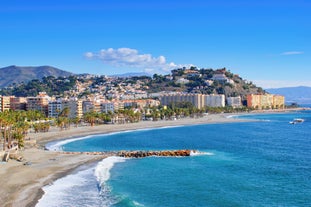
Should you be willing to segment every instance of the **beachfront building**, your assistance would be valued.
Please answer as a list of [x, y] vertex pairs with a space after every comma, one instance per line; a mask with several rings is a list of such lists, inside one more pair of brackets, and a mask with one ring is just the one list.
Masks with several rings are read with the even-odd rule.
[[213, 94], [209, 95], [205, 95], [203, 96], [204, 98], [204, 106], [215, 107], [224, 107], [225, 105], [225, 95], [221, 94]]
[[77, 99], [71, 99], [67, 100], [63, 100], [62, 103], [62, 109], [67, 108], [69, 109], [69, 118], [82, 118], [83, 114], [82, 105], [82, 101]]
[[118, 105], [114, 103], [116, 102], [106, 101], [104, 102], [102, 102], [100, 106], [101, 108], [101, 110], [100, 111], [104, 113], [108, 113], [110, 110], [110, 112], [114, 112], [117, 106]]
[[0, 96], [0, 108], [1, 112], [2, 112], [10, 110], [10, 96]]
[[241, 107], [242, 105], [241, 96], [236, 96], [238, 97], [227, 97], [227, 105], [232, 107], [234, 108]]
[[53, 101], [50, 101], [48, 104], [48, 117], [53, 118], [57, 118], [59, 114], [62, 110], [62, 104], [61, 100], [57, 100]]
[[10, 99], [10, 109], [15, 111], [16, 110], [26, 110], [26, 105], [27, 101], [26, 97], [19, 97], [11, 96]]
[[285, 105], [285, 97], [280, 95], [274, 95], [273, 98], [273, 108], [277, 108], [284, 109]]
[[82, 110], [83, 114], [87, 113], [88, 112], [94, 111], [95, 112], [100, 112], [101, 110], [101, 104], [100, 100], [94, 99], [92, 100], [83, 100], [82, 103]]
[[160, 96], [160, 101], [162, 105], [169, 105], [173, 103], [176, 103], [189, 102], [194, 106], [199, 109], [203, 108], [204, 104], [204, 98], [203, 100], [204, 95], [200, 94], [196, 94], [180, 93], [175, 93], [177, 94], [172, 94], [164, 95]]
[[27, 110], [36, 110], [41, 112], [47, 116], [48, 116], [48, 104], [51, 99], [45, 92], [41, 92], [35, 97], [27, 97], [26, 111]]
[[247, 97], [247, 107], [257, 109], [273, 109], [284, 108], [285, 104], [285, 100], [284, 96], [269, 94], [248, 94]]
[[59, 100], [50, 101], [48, 105], [48, 117], [52, 117], [54, 118], [58, 117], [61, 112], [66, 108], [70, 109], [69, 110], [68, 118], [80, 118], [83, 116], [82, 109], [82, 101], [77, 99], [67, 99], [61, 100], [63, 99], [57, 99]]
[[160, 101], [162, 105], [168, 105], [174, 103], [189, 102], [194, 106], [199, 109], [201, 109], [206, 106], [213, 107], [224, 107], [225, 105], [225, 95], [221, 94], [212, 94], [210, 95], [196, 94], [174, 93], [176, 94], [163, 95], [160, 97]]

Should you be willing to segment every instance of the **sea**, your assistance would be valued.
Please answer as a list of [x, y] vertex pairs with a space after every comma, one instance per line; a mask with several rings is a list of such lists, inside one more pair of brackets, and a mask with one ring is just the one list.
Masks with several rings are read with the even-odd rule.
[[[272, 113], [227, 117], [232, 119], [239, 118], [253, 120], [249, 122], [241, 122], [217, 124], [206, 124], [187, 126], [169, 127], [121, 132], [83, 137], [51, 143], [46, 146], [51, 150], [79, 151], [151, 150], [184, 149], [192, 149], [200, 151], [188, 157], [162, 157], [132, 158], [109, 157], [97, 163], [81, 166], [72, 173], [43, 188], [44, 194], [37, 204], [38, 207], [80, 206], [123, 207], [194, 207], [199, 206], [214, 207], [255, 206], [253, 207], [270, 206], [287, 207], [311, 205], [311, 111], [305, 110], [286, 113], [270, 114]], [[294, 124], [288, 123], [296, 118], [303, 118], [305, 122]]]

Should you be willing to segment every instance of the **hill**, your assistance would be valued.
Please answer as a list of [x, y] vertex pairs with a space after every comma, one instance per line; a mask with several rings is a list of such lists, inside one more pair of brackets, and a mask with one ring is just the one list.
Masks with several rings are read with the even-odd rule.
[[247, 94], [262, 94], [267, 93], [262, 88], [258, 87], [251, 82], [243, 79], [238, 75], [232, 73], [224, 68], [215, 70], [211, 69], [198, 69], [192, 66], [190, 69], [182, 68], [172, 70], [171, 74], [165, 75], [154, 74], [152, 77], [148, 76], [113, 77], [89, 75], [76, 75], [65, 78], [61, 77], [55, 78], [52, 76], [43, 77], [42, 80], [35, 79], [26, 83], [16, 84], [11, 87], [0, 89], [0, 95], [33, 96], [44, 90], [49, 96], [65, 96], [86, 97], [90, 95], [104, 95], [108, 99], [122, 95], [127, 96], [133, 96], [137, 90], [138, 96], [149, 93], [155, 96], [160, 93], [173, 92], [180, 92], [204, 94], [223, 94], [227, 97], [233, 97], [240, 96], [244, 102]]
[[223, 94], [227, 97], [232, 97], [241, 96], [244, 100], [247, 94], [264, 94], [265, 92], [262, 88], [258, 87], [250, 81], [242, 79], [239, 75], [231, 73], [230, 71], [225, 68], [215, 70], [211, 69], [198, 69], [194, 67], [188, 69], [180, 68], [182, 69], [176, 69], [171, 71], [171, 75], [164, 76], [155, 74], [152, 80], [148, 85], [149, 89], [148, 92], [154, 93], [164, 91], [173, 91], [193, 93], [208, 94]]
[[32, 80], [36, 79], [40, 80], [44, 77], [49, 76], [60, 77], [73, 75], [72, 73], [49, 66], [27, 67], [23, 67], [12, 65], [13, 66], [3, 67], [5, 68], [0, 68], [0, 88], [3, 88], [11, 85], [15, 83], [17, 84], [22, 82], [26, 83]]
[[310, 104], [311, 102], [311, 87], [301, 86], [297, 87], [288, 87], [280, 88], [266, 89], [269, 93], [278, 94], [285, 96], [286, 103], [287, 102], [294, 102], [300, 104]]

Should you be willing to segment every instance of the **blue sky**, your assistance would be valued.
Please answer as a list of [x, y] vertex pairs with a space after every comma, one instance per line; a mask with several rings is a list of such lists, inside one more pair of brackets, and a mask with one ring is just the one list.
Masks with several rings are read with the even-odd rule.
[[167, 73], [174, 68], [184, 66], [194, 65], [200, 68], [211, 68], [215, 69], [225, 67], [232, 72], [265, 88], [303, 85], [311, 86], [311, 1], [305, 0], [200, 0], [185, 1], [153, 0], [146, 1], [142, 0], [56, 0], [50, 1], [26, 0], [3, 0], [0, 4], [0, 67], [5, 67], [10, 65], [29, 66], [50, 65], [58, 68], [76, 73], [88, 73], [109, 75], [133, 72]]

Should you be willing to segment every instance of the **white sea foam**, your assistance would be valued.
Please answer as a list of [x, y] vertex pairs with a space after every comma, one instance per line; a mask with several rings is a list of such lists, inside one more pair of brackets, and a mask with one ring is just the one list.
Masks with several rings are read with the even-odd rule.
[[91, 179], [94, 168], [86, 168], [88, 169], [81, 170], [74, 174], [71, 174], [57, 180], [50, 185], [43, 187], [44, 194], [42, 198], [38, 202], [37, 207], [44, 207], [73, 206], [78, 206], [83, 203], [87, 203], [91, 206], [94, 205], [98, 205], [103, 202], [99, 199], [98, 192], [97, 188], [90, 189], [96, 182], [95, 178], [92, 185]]
[[46, 150], [47, 149], [51, 151], [63, 151], [63, 150], [62, 146], [69, 143], [80, 140], [87, 139], [94, 137], [95, 136], [87, 136], [83, 137], [75, 138], [63, 140], [55, 142], [48, 143], [46, 146]]
[[125, 162], [126, 158], [118, 157], [114, 156], [103, 159], [101, 162], [100, 161], [95, 169], [94, 175], [95, 175], [100, 186], [103, 187], [103, 185], [110, 177], [110, 171], [115, 164], [116, 163]]
[[90, 167], [84, 166], [84, 169], [78, 169], [76, 173], [68, 175], [57, 180], [50, 185], [43, 187], [44, 195], [39, 201], [36, 207], [47, 207], [70, 206], [111, 206], [118, 202], [118, 198], [116, 198], [111, 195], [109, 187], [106, 185], [106, 181], [110, 179], [110, 171], [116, 163], [125, 162], [126, 158], [116, 157], [109, 157], [98, 163], [96, 167]]
[[206, 155], [211, 156], [215, 154], [211, 152], [205, 152], [195, 151], [191, 151], [190, 154], [190, 156], [199, 156]]
[[137, 207], [144, 207], [144, 205], [137, 202], [138, 201], [133, 201], [133, 204]]

